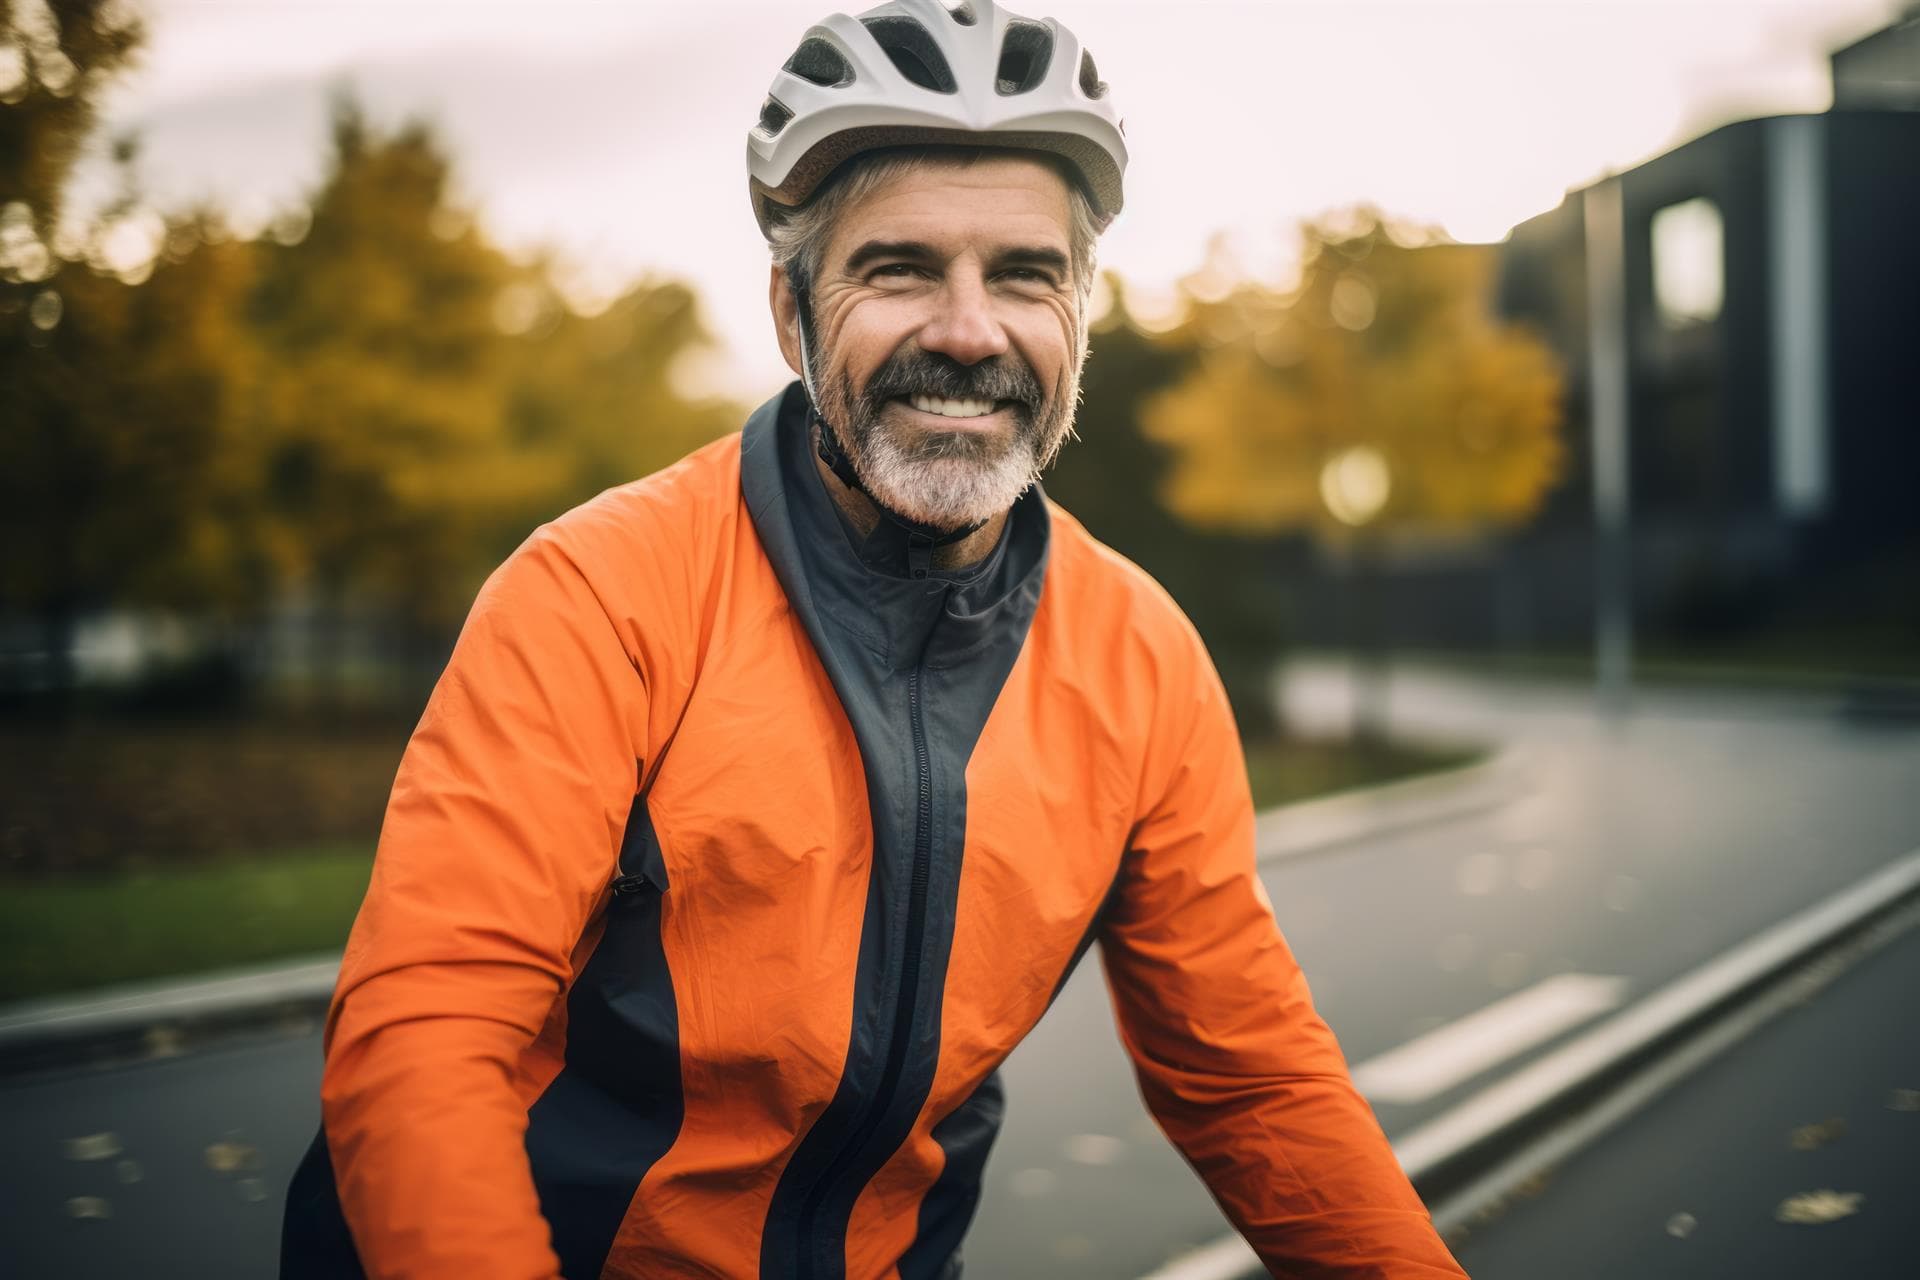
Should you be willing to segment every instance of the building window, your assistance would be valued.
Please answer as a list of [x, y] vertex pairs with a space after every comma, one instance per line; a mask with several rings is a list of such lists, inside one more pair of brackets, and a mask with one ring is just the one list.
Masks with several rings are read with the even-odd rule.
[[1724, 259], [1722, 218], [1717, 205], [1707, 198], [1695, 198], [1663, 208], [1654, 214], [1651, 222], [1652, 254], [1655, 300], [1662, 322], [1671, 330], [1713, 322], [1721, 313], [1724, 291]]

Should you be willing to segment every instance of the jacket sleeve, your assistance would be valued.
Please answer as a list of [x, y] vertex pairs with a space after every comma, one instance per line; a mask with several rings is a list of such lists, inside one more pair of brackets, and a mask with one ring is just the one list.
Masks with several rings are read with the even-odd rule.
[[1335, 1036], [1314, 1010], [1302, 972], [1278, 930], [1268, 896], [1256, 873], [1252, 808], [1239, 738], [1217, 677], [1202, 652], [1182, 683], [1186, 688], [1157, 714], [1139, 820], [1101, 938], [1102, 956], [1122, 1035], [1149, 1108], [1273, 1275], [1408, 1280], [1465, 1276], [1436, 1232], [1369, 1107], [1353, 1085]]
[[636, 742], [644, 742], [646, 690], [605, 611], [566, 552], [544, 532], [519, 549], [484, 586], [403, 758], [386, 813], [370, 886], [349, 938], [326, 1028], [321, 1110], [343, 1209], [368, 1277], [544, 1280], [560, 1275], [523, 1146], [527, 1112], [514, 1080], [522, 1055], [541, 1030], [570, 974], [571, 952], [606, 886], [636, 785]]

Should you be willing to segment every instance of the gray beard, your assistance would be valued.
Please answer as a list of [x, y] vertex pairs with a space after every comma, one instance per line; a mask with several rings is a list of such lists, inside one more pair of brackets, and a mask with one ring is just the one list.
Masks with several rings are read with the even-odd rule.
[[815, 381], [822, 391], [820, 409], [835, 430], [854, 469], [873, 498], [891, 511], [917, 523], [948, 530], [984, 523], [1007, 511], [1053, 461], [1072, 430], [1072, 415], [1078, 399], [1079, 365], [1074, 361], [1058, 385], [1037, 406], [1016, 407], [1011, 434], [987, 436], [960, 430], [942, 432], [901, 423], [887, 398], [877, 402], [855, 393], [848, 376]]

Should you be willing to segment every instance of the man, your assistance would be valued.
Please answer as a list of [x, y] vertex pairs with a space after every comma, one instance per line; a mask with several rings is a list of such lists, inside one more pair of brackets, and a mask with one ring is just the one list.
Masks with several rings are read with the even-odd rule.
[[750, 142], [751, 193], [775, 257], [770, 299], [783, 351], [802, 381], [753, 414], [743, 431], [543, 527], [487, 583], [406, 754], [328, 1021], [322, 1131], [289, 1193], [282, 1274], [411, 1277], [954, 1277], [1002, 1103], [995, 1068], [1041, 1016], [1088, 944], [1099, 941], [1128, 1049], [1153, 1112], [1277, 1275], [1460, 1276], [1359, 1095], [1282, 939], [1254, 870], [1251, 803], [1228, 705], [1195, 634], [1159, 588], [1047, 503], [1034, 480], [1071, 429], [1095, 233], [1119, 207], [1125, 153], [1107, 90], [1069, 32], [974, 1], [902, 0], [813, 28], [777, 80]]

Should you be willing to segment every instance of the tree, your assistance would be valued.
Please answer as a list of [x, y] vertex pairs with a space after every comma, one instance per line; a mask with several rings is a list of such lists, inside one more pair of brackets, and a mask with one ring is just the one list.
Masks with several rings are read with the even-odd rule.
[[[1215, 302], [1195, 301], [1188, 325], [1206, 341], [1186, 378], [1154, 399], [1142, 418], [1148, 434], [1172, 447], [1176, 458], [1163, 492], [1171, 509], [1198, 525], [1247, 533], [1308, 532], [1365, 569], [1380, 536], [1455, 537], [1524, 521], [1538, 509], [1561, 464], [1560, 374], [1546, 345], [1522, 330], [1497, 322], [1489, 307], [1493, 251], [1392, 228], [1364, 209], [1345, 219], [1305, 227], [1301, 282], [1285, 294], [1243, 282]], [[1377, 733], [1375, 717], [1361, 715], [1361, 736]]]
[[544, 259], [516, 263], [448, 201], [451, 161], [426, 125], [378, 131], [347, 96], [335, 104], [329, 166], [307, 205], [286, 210], [258, 241], [235, 240], [212, 209], [163, 215], [147, 207], [133, 181], [134, 139], [114, 143], [123, 178], [119, 197], [86, 219], [62, 218], [65, 184], [94, 124], [97, 93], [136, 51], [141, 29], [114, 4], [0, 0], [0, 475], [0, 610], [42, 621], [54, 689], [70, 689], [71, 628], [83, 611], [144, 605], [211, 621], [261, 616], [294, 593], [317, 602], [323, 674], [337, 676], [344, 615], [401, 620], [429, 653], [487, 571], [535, 524], [605, 487], [658, 468], [738, 421], [737, 409], [678, 390], [685, 357], [708, 342], [692, 291], [670, 280], [644, 281], [593, 315], [567, 308]]
[[371, 127], [354, 101], [342, 97], [335, 107], [330, 166], [307, 211], [290, 211], [261, 250], [264, 266], [249, 310], [266, 360], [259, 410], [270, 521], [285, 576], [305, 588], [319, 609], [322, 677], [338, 676], [340, 626], [348, 613], [397, 617], [423, 638], [457, 619], [482, 577], [534, 526], [598, 491], [665, 465], [738, 421], [732, 407], [688, 401], [673, 384], [678, 361], [706, 342], [692, 291], [674, 282], [641, 282], [598, 314], [582, 315], [566, 306], [544, 258], [519, 264], [485, 239], [472, 218], [449, 202], [450, 161], [431, 129], [416, 123], [387, 134]]
[[[54, 268], [53, 233], [62, 211], [62, 199], [71, 169], [94, 128], [101, 92], [131, 62], [145, 35], [139, 20], [111, 0], [0, 0], [0, 127], [0, 206], [22, 205], [30, 219], [24, 226], [10, 214], [3, 270], [11, 284], [42, 278]], [[41, 253], [27, 248], [37, 242]]]
[[97, 353], [125, 321], [124, 298], [114, 285], [61, 256], [57, 231], [67, 178], [93, 125], [100, 93], [131, 58], [141, 39], [140, 26], [113, 6], [88, 0], [0, 0], [0, 539], [9, 549], [0, 566], [0, 605], [41, 620], [52, 685], [65, 688], [72, 625], [82, 605], [109, 590], [124, 569], [113, 540], [91, 526], [101, 485], [100, 456], [119, 435], [112, 400], [91, 376]]
[[1076, 429], [1079, 440], [1065, 447], [1045, 482], [1047, 491], [1101, 539], [1142, 566], [1173, 595], [1201, 633], [1224, 684], [1243, 738], [1259, 741], [1280, 731], [1267, 680], [1285, 636], [1279, 602], [1259, 573], [1262, 542], [1237, 532], [1200, 529], [1170, 512], [1162, 495], [1176, 456], [1172, 448], [1142, 431], [1142, 407], [1189, 374], [1200, 347], [1192, 328], [1182, 325], [1161, 333], [1149, 332], [1131, 315], [1123, 282], [1110, 274], [1111, 305], [1094, 322]]
[[469, 227], [447, 221], [448, 160], [422, 125], [384, 137], [370, 128], [356, 104], [343, 98], [335, 107], [332, 162], [308, 209], [287, 211], [261, 248], [263, 267], [248, 308], [267, 363], [254, 407], [264, 462], [263, 484], [285, 578], [306, 586], [335, 620], [352, 597], [376, 598], [423, 619], [443, 619], [463, 602], [470, 546], [487, 513], [554, 482], [512, 454], [500, 417], [506, 338], [492, 322], [494, 298], [510, 279], [509, 265]]
[[525, 317], [533, 317], [513, 350], [507, 427], [520, 450], [549, 459], [558, 476], [555, 491], [540, 496], [545, 508], [512, 513], [502, 532], [515, 542], [534, 523], [600, 491], [658, 470], [738, 425], [743, 413], [737, 405], [715, 398], [694, 398], [678, 387], [685, 362], [707, 350], [711, 341], [700, 315], [698, 299], [690, 288], [672, 280], [642, 280], [594, 315], [568, 310], [542, 272], [536, 271], [503, 296], [503, 316], [516, 331]]

